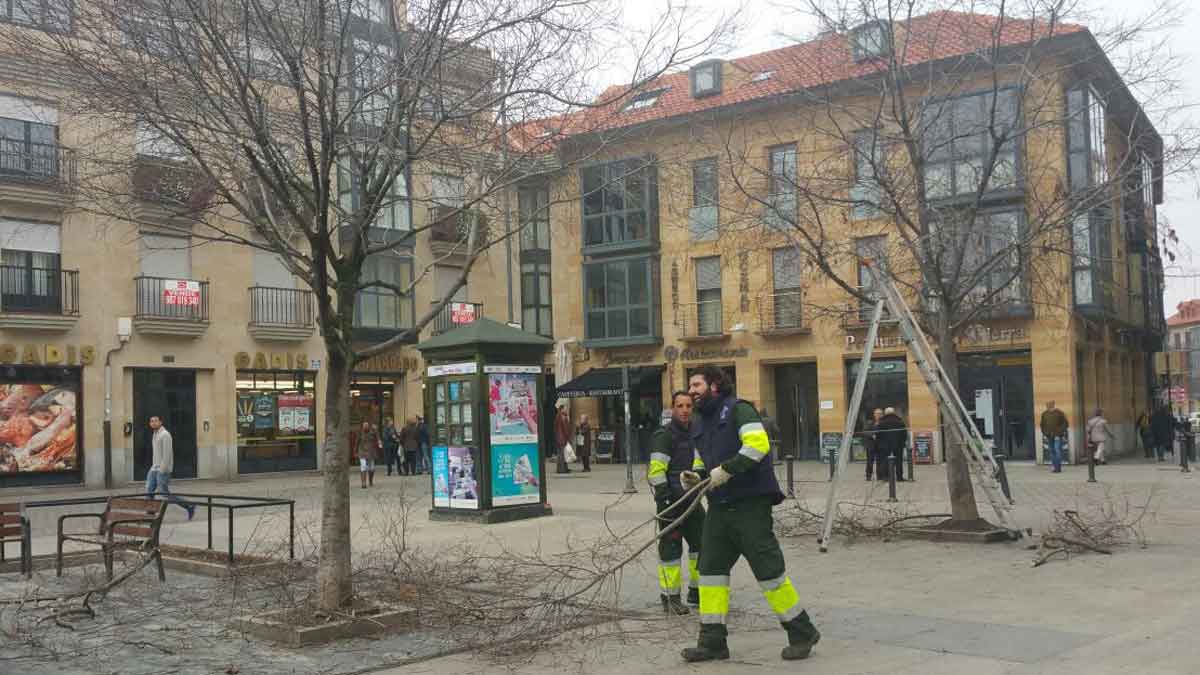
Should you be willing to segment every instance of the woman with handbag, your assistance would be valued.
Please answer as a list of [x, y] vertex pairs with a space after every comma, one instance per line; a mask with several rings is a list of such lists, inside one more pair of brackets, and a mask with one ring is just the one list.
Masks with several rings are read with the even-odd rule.
[[1097, 408], [1093, 417], [1088, 421], [1086, 429], [1086, 437], [1089, 443], [1089, 448], [1093, 450], [1093, 458], [1096, 463], [1103, 465], [1107, 463], [1105, 458], [1108, 442], [1116, 438], [1110, 429], [1107, 421], [1104, 417], [1102, 409]]
[[556, 473], [570, 473], [570, 469], [567, 463], [567, 451], [570, 447], [570, 442], [573, 435], [567, 407], [563, 404], [558, 410], [554, 425], [555, 435], [555, 442], [557, 450], [557, 460]]

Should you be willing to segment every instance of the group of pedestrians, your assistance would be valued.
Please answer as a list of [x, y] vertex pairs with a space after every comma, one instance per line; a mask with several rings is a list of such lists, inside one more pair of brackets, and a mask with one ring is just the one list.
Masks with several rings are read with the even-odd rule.
[[363, 490], [373, 485], [374, 474], [377, 463], [382, 462], [386, 463], [387, 475], [391, 476], [395, 466], [397, 475], [415, 475], [430, 471], [430, 450], [428, 429], [423, 417], [415, 416], [408, 419], [402, 428], [397, 429], [391, 417], [386, 419], [382, 433], [370, 422], [364, 420], [355, 440], [354, 451], [359, 461], [361, 481]]
[[892, 472], [897, 482], [904, 482], [903, 471], [905, 452], [908, 442], [908, 425], [893, 407], [875, 408], [863, 432], [863, 440], [867, 453], [865, 479], [870, 482], [875, 478], [882, 481], [889, 480], [888, 470]]

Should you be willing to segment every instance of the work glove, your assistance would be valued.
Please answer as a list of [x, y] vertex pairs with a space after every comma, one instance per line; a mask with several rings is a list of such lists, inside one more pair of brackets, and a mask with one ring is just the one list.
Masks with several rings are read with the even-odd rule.
[[722, 467], [718, 465], [710, 474], [711, 486], [713, 489], [718, 488], [732, 479], [733, 475]]
[[690, 490], [701, 481], [699, 474], [693, 471], [683, 471], [680, 475], [681, 483], [686, 490]]

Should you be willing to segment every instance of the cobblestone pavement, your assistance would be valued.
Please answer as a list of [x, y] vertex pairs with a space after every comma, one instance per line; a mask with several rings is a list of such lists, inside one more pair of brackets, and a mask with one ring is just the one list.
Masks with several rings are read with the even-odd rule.
[[[984, 546], [903, 541], [834, 542], [830, 553], [820, 554], [810, 536], [783, 539], [790, 573], [824, 637], [811, 662], [787, 666], [798, 671], [829, 673], [1151, 673], [1200, 673], [1200, 564], [1200, 482], [1174, 467], [1129, 460], [1098, 469], [1099, 483], [1087, 484], [1085, 467], [1068, 467], [1062, 475], [1034, 465], [1009, 465], [1020, 525], [1039, 529], [1053, 510], [1099, 499], [1142, 501], [1155, 494], [1155, 517], [1147, 523], [1148, 549], [1122, 549], [1112, 556], [1083, 556], [1033, 569], [1025, 542]], [[285, 650], [242, 638], [224, 627], [229, 606], [207, 617], [193, 616], [194, 598], [233, 597], [219, 582], [169, 572], [164, 587], [145, 572], [119, 592], [132, 594], [124, 611], [119, 593], [105, 602], [98, 623], [119, 622], [131, 629], [109, 659], [84, 661], [89, 638], [46, 623], [37, 628], [38, 636], [68, 651], [55, 662], [47, 652], [0, 635], [0, 673], [221, 673], [234, 664], [240, 673], [477, 673], [485, 665], [474, 655], [449, 656], [402, 666], [388, 666], [452, 649], [454, 637], [428, 631], [341, 643], [334, 647]], [[410, 539], [427, 550], [465, 540], [483, 547], [560, 551], [569, 539], [600, 536], [604, 524], [632, 526], [649, 516], [650, 499], [636, 467], [638, 494], [623, 500], [624, 467], [598, 466], [594, 473], [547, 477], [555, 517], [491, 526], [429, 522], [424, 513], [429, 497], [427, 478], [379, 478], [373, 490], [351, 489], [354, 522], [391, 505], [399, 493], [415, 500]], [[672, 673], [696, 670], [679, 662], [677, 649], [694, 640], [695, 616], [602, 626], [547, 638], [529, 658], [505, 665], [518, 672]], [[724, 669], [776, 668], [784, 636], [773, 622], [747, 567], [735, 567], [731, 643], [735, 661]], [[179, 481], [178, 491], [284, 496], [296, 499], [300, 555], [313, 545], [308, 536], [319, 515], [319, 477], [307, 475], [266, 477], [235, 482]], [[927, 512], [945, 511], [945, 482], [942, 467], [917, 467], [917, 481], [897, 486], [904, 507]], [[237, 549], [276, 550], [286, 531], [282, 515], [247, 514], [235, 518]], [[628, 610], [652, 610], [657, 601], [652, 549], [626, 571], [619, 601]], [[797, 500], [815, 510], [824, 502], [826, 467], [806, 462], [797, 466]], [[205, 515], [186, 523], [181, 509], [170, 509], [167, 542], [204, 546], [207, 538]], [[57, 508], [35, 511], [35, 553], [52, 551]], [[864, 482], [854, 470], [842, 497], [847, 501], [884, 501], [887, 486]], [[22, 588], [15, 575], [0, 575], [0, 594], [8, 597]], [[242, 589], [238, 611], [271, 602]], [[222, 515], [214, 520], [214, 544], [222, 548], [227, 525]], [[356, 555], [379, 543], [360, 531], [355, 538]], [[92, 494], [78, 489], [53, 492], [64, 497]], [[79, 570], [72, 570], [66, 583], [79, 583]]]

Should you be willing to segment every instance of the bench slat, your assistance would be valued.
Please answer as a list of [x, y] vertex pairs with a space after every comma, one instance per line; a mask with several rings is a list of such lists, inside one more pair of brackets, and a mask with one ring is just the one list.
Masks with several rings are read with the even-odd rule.
[[114, 525], [113, 530], [114, 534], [131, 536], [143, 538], [150, 538], [153, 529], [147, 526], [125, 525]]
[[112, 499], [109, 504], [109, 511], [134, 511], [142, 514], [153, 513], [157, 512], [162, 503], [162, 501], [133, 498], [125, 498], [123, 499]]
[[0, 538], [16, 537], [20, 538], [23, 534], [23, 528], [18, 526], [16, 527], [0, 527]]
[[11, 524], [17, 524], [21, 523], [22, 519], [20, 515], [0, 512], [0, 525]]

